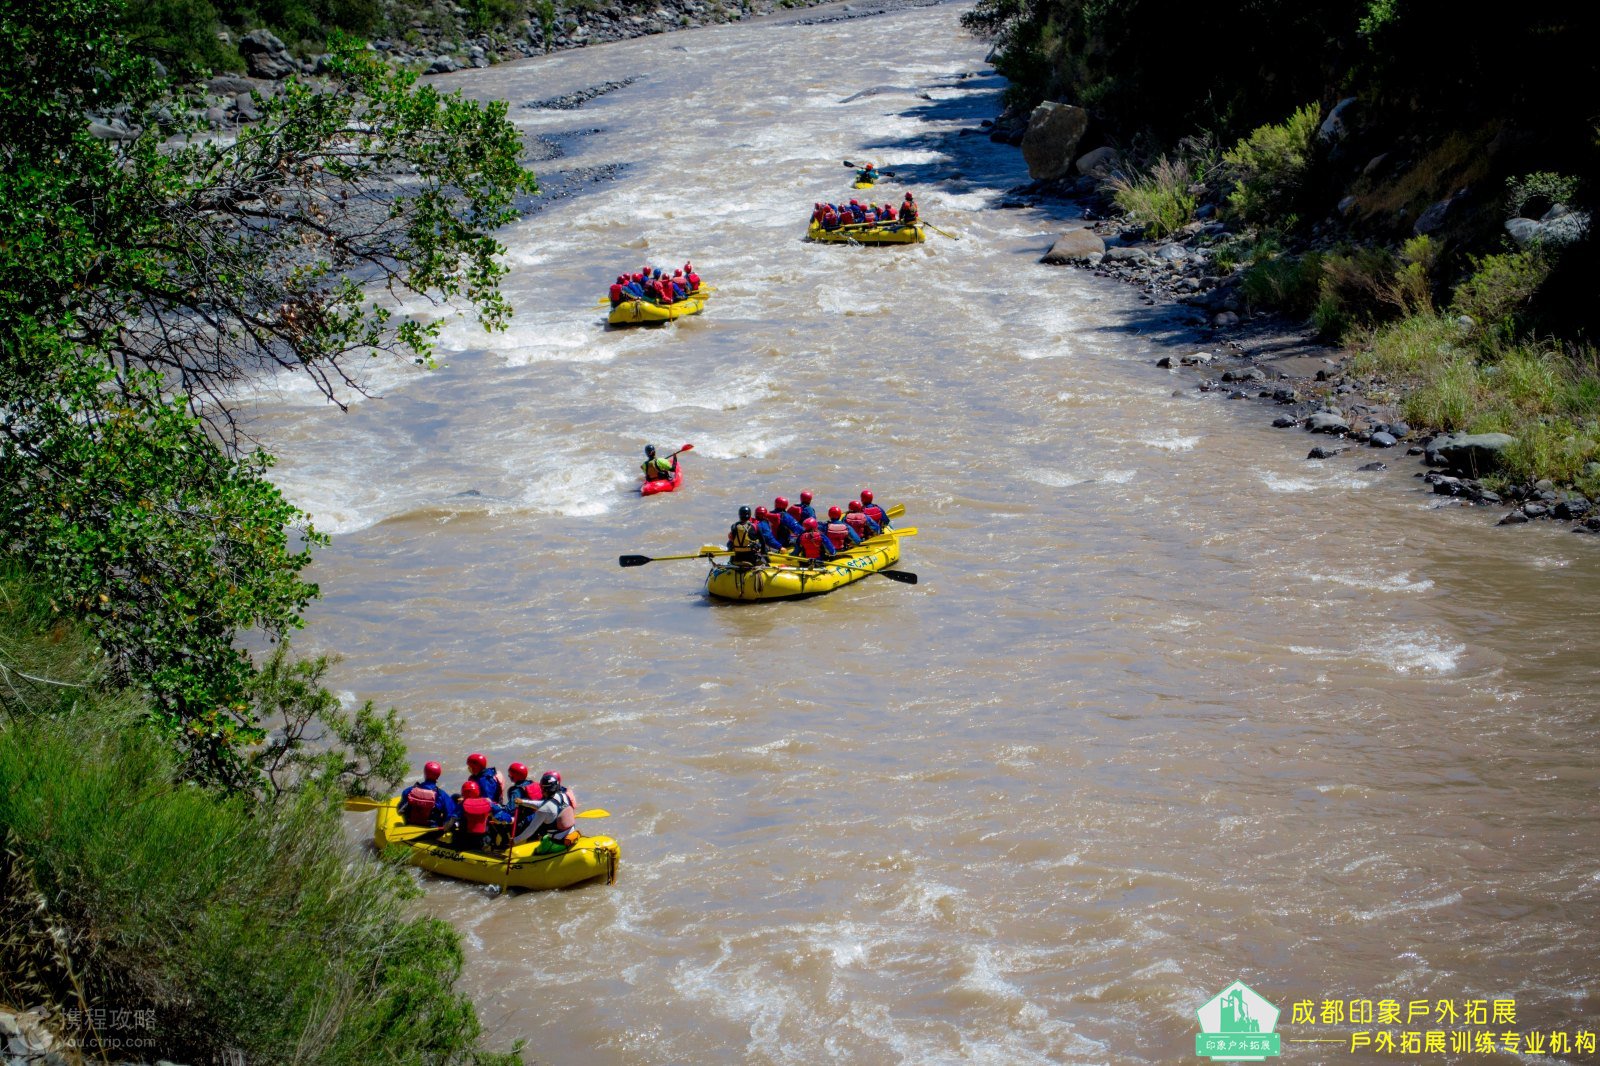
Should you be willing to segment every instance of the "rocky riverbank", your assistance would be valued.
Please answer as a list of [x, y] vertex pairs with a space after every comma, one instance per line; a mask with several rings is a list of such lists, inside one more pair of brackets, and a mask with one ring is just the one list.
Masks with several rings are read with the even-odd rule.
[[1157, 367], [1190, 378], [1187, 388], [1226, 399], [1260, 404], [1274, 427], [1306, 433], [1317, 441], [1307, 451], [1307, 461], [1347, 463], [1363, 471], [1387, 469], [1395, 449], [1418, 460], [1419, 489], [1459, 505], [1496, 507], [1501, 525], [1542, 520], [1570, 523], [1575, 532], [1600, 533], [1600, 513], [1594, 500], [1545, 480], [1514, 484], [1495, 477], [1500, 453], [1515, 442], [1506, 433], [1444, 434], [1408, 425], [1400, 413], [1404, 397], [1390, 382], [1354, 372], [1352, 351], [1322, 343], [1310, 329], [1275, 312], [1252, 309], [1243, 287], [1247, 268], [1228, 253], [1240, 234], [1218, 215], [1216, 203], [1200, 203], [1195, 219], [1163, 239], [1148, 239], [1146, 227], [1122, 222], [1111, 196], [1112, 184], [1123, 171], [1119, 153], [1104, 144], [1079, 152], [1080, 145], [1093, 145], [1091, 117], [1080, 108], [1048, 103], [1027, 114], [1008, 113], [989, 126], [990, 139], [1022, 148], [1035, 182], [1009, 190], [1014, 202], [1068, 201], [1076, 207], [1086, 224], [1063, 232], [1043, 255], [1042, 262], [1078, 268], [1137, 287], [1145, 305], [1171, 308], [1189, 331], [1172, 339], [1190, 350], [1158, 360]]

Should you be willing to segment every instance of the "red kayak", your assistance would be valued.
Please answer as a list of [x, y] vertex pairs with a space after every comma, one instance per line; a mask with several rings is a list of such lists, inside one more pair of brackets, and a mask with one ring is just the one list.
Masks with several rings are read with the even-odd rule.
[[671, 492], [681, 485], [683, 478], [681, 465], [673, 470], [673, 476], [669, 479], [661, 479], [642, 482], [640, 489], [640, 494], [646, 496], [666, 492]]

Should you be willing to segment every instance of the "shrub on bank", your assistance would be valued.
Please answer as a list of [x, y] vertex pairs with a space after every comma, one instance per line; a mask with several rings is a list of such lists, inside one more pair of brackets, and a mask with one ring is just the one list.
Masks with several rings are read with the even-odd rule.
[[1306, 173], [1312, 160], [1316, 132], [1321, 120], [1321, 107], [1314, 103], [1296, 110], [1282, 123], [1259, 126], [1223, 155], [1234, 179], [1234, 187], [1228, 198], [1229, 207], [1237, 217], [1248, 222], [1274, 221], [1284, 231], [1294, 227], [1292, 218]]
[[1175, 233], [1194, 219], [1197, 201], [1190, 189], [1194, 175], [1189, 162], [1162, 155], [1148, 171], [1133, 177], [1116, 176], [1111, 182], [1114, 201], [1118, 207], [1134, 220], [1144, 223], [1147, 237], [1158, 239]]
[[[479, 1024], [470, 1001], [453, 989], [463, 964], [459, 940], [445, 922], [411, 915], [414, 881], [398, 867], [355, 859], [344, 838], [339, 791], [315, 784], [270, 807], [180, 781], [178, 757], [149, 723], [149, 712], [130, 692], [103, 689], [98, 655], [78, 627], [67, 625], [13, 563], [0, 562], [0, 823], [8, 874], [0, 882], [8, 985], [42, 990], [64, 1009], [107, 1008], [147, 1011], [152, 1024], [137, 1034], [155, 1040], [159, 1055], [190, 1062], [217, 1061], [234, 1051], [251, 1063], [451, 1063], [477, 1060]], [[65, 964], [25, 973], [23, 946], [65, 943]], [[92, 1050], [94, 1034], [85, 1028], [71, 1035]]]

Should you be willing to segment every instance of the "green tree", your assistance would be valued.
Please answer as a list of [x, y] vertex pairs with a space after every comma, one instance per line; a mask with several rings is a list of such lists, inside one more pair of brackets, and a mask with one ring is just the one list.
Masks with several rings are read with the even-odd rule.
[[[486, 329], [502, 328], [511, 311], [498, 288], [504, 269], [494, 231], [518, 217], [519, 199], [537, 192], [502, 104], [478, 104], [422, 86], [350, 41], [336, 40], [329, 87], [287, 82], [236, 139], [164, 144], [154, 113], [161, 82], [115, 31], [126, 13], [122, 0], [70, 0], [50, 5], [0, 0], [0, 29], [10, 46], [0, 66], [0, 547], [24, 560], [101, 642], [118, 680], [140, 685], [186, 756], [190, 775], [240, 789], [262, 783], [248, 753], [266, 739], [251, 688], [258, 669], [240, 639], [252, 634], [279, 640], [296, 628], [316, 588], [300, 576], [321, 536], [266, 478], [273, 460], [242, 433], [230, 396], [241, 379], [267, 373], [304, 373], [336, 404], [342, 388], [360, 388], [359, 360], [389, 357], [429, 363], [438, 328], [393, 313], [396, 295], [472, 306]], [[145, 131], [128, 143], [91, 138], [83, 115], [123, 107]]]

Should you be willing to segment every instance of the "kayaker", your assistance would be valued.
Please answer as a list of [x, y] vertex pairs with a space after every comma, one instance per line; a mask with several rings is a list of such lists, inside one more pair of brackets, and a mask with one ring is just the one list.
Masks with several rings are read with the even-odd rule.
[[874, 495], [871, 489], [862, 489], [860, 495], [860, 499], [863, 506], [863, 510], [883, 531], [891, 528], [890, 520], [885, 510], [874, 503]]
[[518, 804], [529, 825], [517, 834], [517, 843], [536, 838], [539, 842], [535, 855], [565, 850], [580, 837], [575, 826], [578, 805], [576, 796], [563, 786], [558, 771], [545, 771], [539, 782], [541, 797], [537, 802], [523, 800]]
[[786, 497], [779, 496], [774, 499], [771, 522], [773, 526], [774, 535], [786, 548], [792, 546], [803, 531], [801, 523], [790, 513], [790, 503]]
[[856, 180], [859, 182], [874, 184], [879, 180], [879, 173], [875, 167], [871, 162], [867, 162], [857, 171]]
[[859, 540], [863, 540], [881, 533], [879, 526], [864, 513], [863, 506], [859, 500], [851, 500], [848, 505], [844, 520], [856, 534]]
[[835, 553], [830, 538], [822, 532], [815, 517], [811, 517], [804, 520], [802, 533], [798, 545], [799, 553], [808, 559], [813, 560], [832, 558]]
[[799, 497], [802, 516], [802, 525], [805, 519], [810, 519], [815, 520], [817, 516], [815, 510], [811, 505], [815, 495], [809, 490], [802, 490]]
[[753, 567], [765, 565], [765, 548], [752, 517], [752, 508], [748, 505], [742, 505], [738, 511], [739, 520], [732, 526], [725, 546], [733, 552], [730, 561], [731, 565], [741, 567]]
[[424, 765], [423, 780], [405, 788], [400, 795], [397, 810], [408, 826], [442, 826], [456, 816], [451, 796], [437, 782], [442, 773], [441, 763], [430, 761]]
[[754, 522], [763, 547], [768, 551], [785, 551], [785, 546], [777, 540], [773, 533], [770, 514], [765, 507], [758, 506], [755, 511]]
[[843, 520], [843, 510], [837, 506], [831, 506], [828, 513], [829, 521], [822, 529], [830, 539], [833, 547], [838, 551], [860, 543], [860, 539], [850, 525]]
[[919, 215], [919, 210], [912, 193], [907, 192], [899, 209], [898, 220], [903, 223], [917, 223]]
[[477, 781], [469, 780], [462, 785], [461, 811], [455, 822], [454, 843], [459, 850], [485, 851], [486, 839], [494, 804], [482, 795]]
[[[478, 794], [492, 803], [501, 803], [505, 790], [505, 781], [496, 769], [489, 767], [485, 756], [480, 753], [471, 753], [467, 758], [466, 763], [469, 773], [467, 784], [474, 784], [479, 790]], [[462, 795], [466, 795], [464, 783]]]
[[678, 466], [677, 459], [675, 455], [667, 459], [658, 459], [656, 445], [648, 444], [645, 447], [645, 460], [642, 466], [645, 481], [670, 480], [675, 476]]

